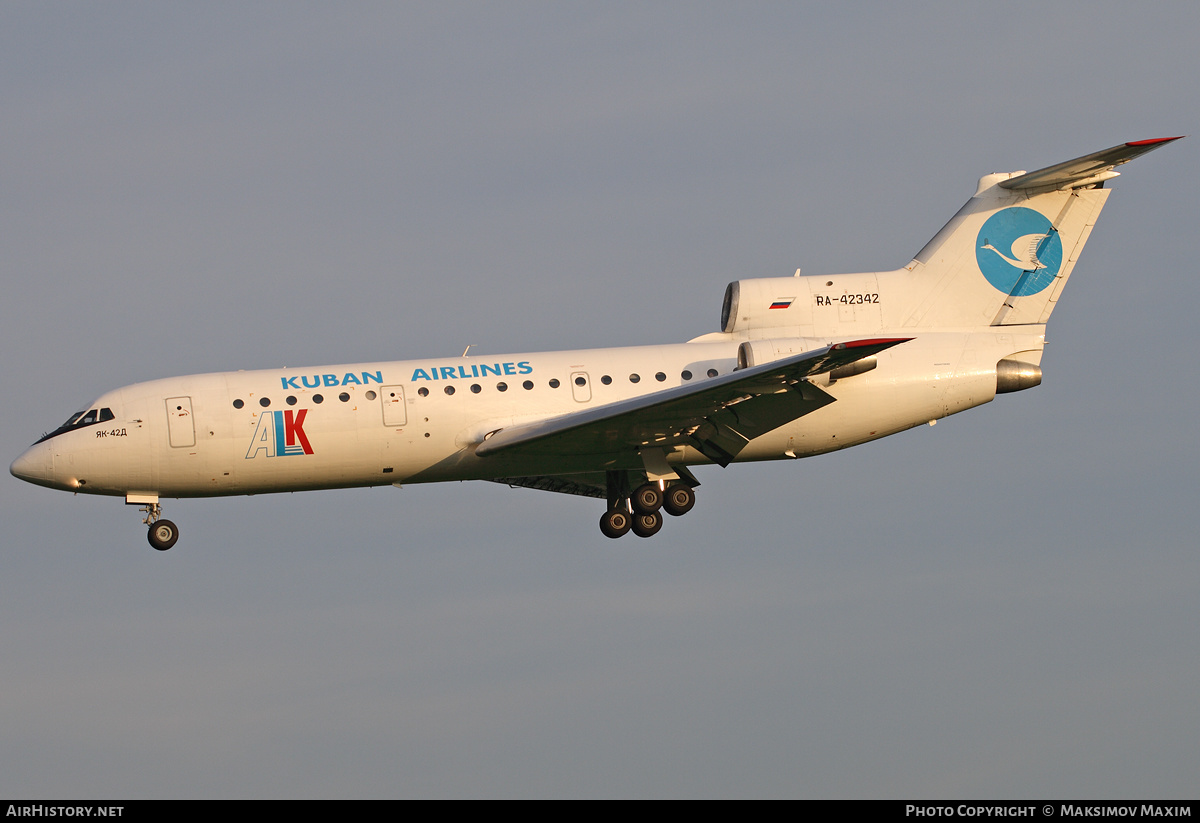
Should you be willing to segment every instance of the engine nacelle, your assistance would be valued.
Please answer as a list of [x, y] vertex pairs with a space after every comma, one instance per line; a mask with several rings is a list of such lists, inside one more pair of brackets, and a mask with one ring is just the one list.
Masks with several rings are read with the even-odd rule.
[[825, 343], [809, 338], [784, 338], [780, 339], [759, 339], [747, 341], [740, 344], [737, 356], [737, 369], [743, 369], [765, 364], [784, 357], [820, 348]]
[[785, 338], [853, 334], [871, 334], [882, 327], [882, 300], [880, 292], [880, 274], [861, 273], [808, 277], [747, 279], [730, 283], [725, 292], [721, 313], [721, 328], [723, 332], [751, 338], [760, 337]]
[[730, 282], [726, 288], [721, 311], [721, 329], [727, 333], [751, 333], [768, 329], [796, 328], [811, 323], [810, 290], [806, 277], [754, 279]]

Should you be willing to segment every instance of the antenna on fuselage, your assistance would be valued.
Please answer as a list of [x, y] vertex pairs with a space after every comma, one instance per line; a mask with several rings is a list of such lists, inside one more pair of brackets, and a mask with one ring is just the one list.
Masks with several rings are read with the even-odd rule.
[[465, 358], [468, 354], [470, 348], [477, 346], [479, 344], [469, 344], [464, 350], [461, 356]]

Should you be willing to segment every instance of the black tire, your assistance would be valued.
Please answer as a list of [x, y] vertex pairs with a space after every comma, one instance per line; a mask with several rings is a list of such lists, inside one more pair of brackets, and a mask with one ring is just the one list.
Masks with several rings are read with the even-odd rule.
[[148, 531], [148, 541], [153, 548], [159, 551], [166, 551], [173, 547], [179, 538], [179, 529], [172, 521], [161, 519], [151, 524]]
[[668, 487], [663, 503], [663, 510], [673, 516], [681, 516], [691, 510], [695, 504], [695, 494], [692, 488], [684, 484], [675, 484]]
[[633, 533], [640, 537], [647, 538], [656, 534], [661, 530], [663, 523], [663, 518], [661, 514], [657, 512], [653, 512], [648, 514], [638, 514], [633, 517], [632, 529]]
[[657, 483], [647, 483], [635, 490], [631, 499], [631, 504], [636, 514], [650, 514], [655, 513], [663, 506], [663, 494]]
[[627, 534], [633, 525], [633, 517], [623, 509], [614, 509], [606, 512], [600, 520], [600, 530], [607, 537], [615, 539]]

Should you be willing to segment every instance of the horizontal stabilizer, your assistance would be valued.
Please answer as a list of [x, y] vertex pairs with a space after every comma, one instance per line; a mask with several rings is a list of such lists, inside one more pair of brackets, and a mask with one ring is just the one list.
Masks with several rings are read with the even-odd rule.
[[1117, 166], [1182, 137], [1171, 137], [1129, 142], [1114, 147], [1017, 176], [998, 183], [1003, 188], [1013, 190], [1023, 190], [1049, 188], [1068, 188], [1102, 181], [1116, 174], [1107, 174]]

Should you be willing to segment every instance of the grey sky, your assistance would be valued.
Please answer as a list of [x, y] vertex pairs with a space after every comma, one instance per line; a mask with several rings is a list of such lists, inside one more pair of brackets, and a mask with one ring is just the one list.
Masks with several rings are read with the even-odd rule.
[[[650, 541], [603, 539], [596, 502], [477, 483], [165, 503], [183, 538], [164, 556], [149, 549], [136, 511], [111, 498], [73, 497], [9, 480], [0, 483], [6, 567], [0, 578], [0, 794], [49, 797], [659, 795], [1194, 797], [1200, 751], [1197, 507], [1194, 231], [1197, 136], [1128, 165], [1051, 323], [1042, 387], [877, 443], [807, 461], [701, 470], [697, 509]], [[3, 407], [6, 460], [105, 389], [170, 374], [442, 355], [672, 342], [715, 330], [724, 284], [742, 277], [882, 269], [902, 266], [969, 196], [981, 173], [1036, 168], [1129, 140], [1197, 133], [1200, 9], [1193, 4], [599, 4], [113, 5], [8, 3], [0, 7]]]

